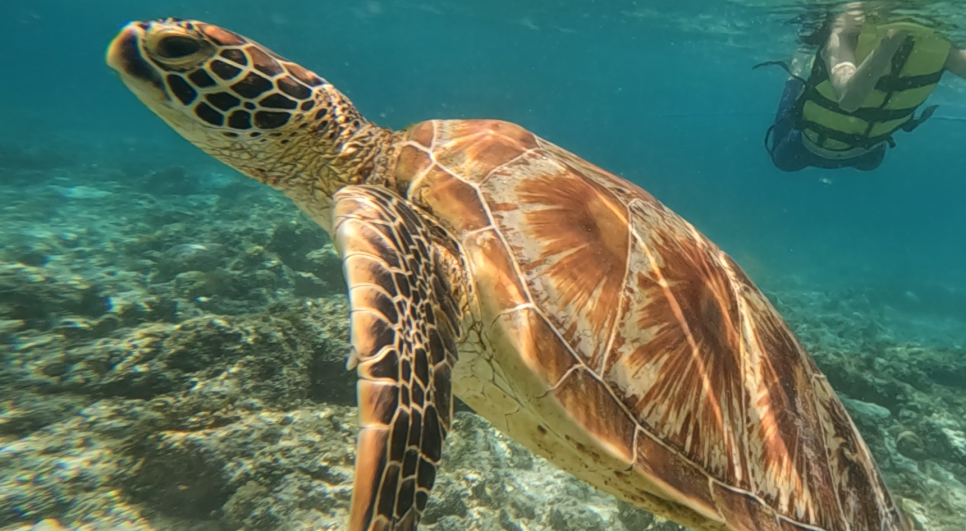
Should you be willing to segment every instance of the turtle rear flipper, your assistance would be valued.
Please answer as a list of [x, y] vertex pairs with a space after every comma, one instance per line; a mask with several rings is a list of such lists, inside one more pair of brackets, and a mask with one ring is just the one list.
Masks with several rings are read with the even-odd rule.
[[354, 351], [348, 366], [357, 368], [360, 427], [349, 531], [415, 530], [434, 482], [452, 415], [451, 371], [457, 355], [458, 316], [454, 299], [440, 272], [440, 261], [425, 223], [403, 200], [388, 190], [369, 186], [348, 186], [334, 195], [334, 244], [343, 258], [351, 308], [351, 341]]

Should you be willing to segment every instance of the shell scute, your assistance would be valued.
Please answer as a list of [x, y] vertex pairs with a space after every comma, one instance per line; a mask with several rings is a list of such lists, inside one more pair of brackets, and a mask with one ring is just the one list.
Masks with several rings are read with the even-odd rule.
[[415, 143], [402, 145], [396, 160], [395, 175], [396, 179], [408, 185], [411, 181], [423, 177], [434, 165], [434, 161], [428, 149], [414, 142]]
[[463, 246], [466, 257], [476, 282], [481, 304], [486, 312], [495, 315], [529, 302], [526, 290], [518, 275], [514, 274], [514, 266], [506, 250], [495, 229], [481, 231], [466, 238]]
[[628, 226], [625, 206], [603, 187], [552, 158], [537, 154], [536, 158], [517, 168], [496, 169], [480, 187], [489, 204], [517, 204], [517, 209], [492, 211], [493, 221], [505, 239], [536, 304], [562, 333], [563, 337], [590, 367], [596, 367], [608, 344], [616, 319], [627, 266]]
[[550, 325], [534, 310], [527, 310], [526, 315], [526, 329], [530, 334], [524, 341], [539, 355], [525, 356], [525, 360], [534, 373], [551, 388], [558, 386], [563, 378], [578, 364], [577, 359], [562, 341]]
[[438, 126], [433, 149], [437, 163], [470, 182], [478, 183], [486, 179], [491, 171], [538, 147], [537, 139], [532, 133], [515, 124], [493, 120], [474, 120], [472, 121], [446, 121], [436, 122]]
[[717, 483], [713, 488], [719, 510], [732, 527], [744, 531], [804, 531], [805, 527], [789, 526], [789, 521], [782, 522], [770, 508], [761, 504], [755, 497], [747, 493], [735, 491]]
[[634, 420], [628, 416], [623, 406], [606, 385], [598, 377], [585, 367], [580, 367], [568, 373], [554, 389], [553, 394], [563, 408], [572, 414], [578, 423], [586, 427], [587, 431], [594, 434], [598, 444], [615, 456], [629, 464], [634, 462], [634, 439], [637, 426]]
[[[747, 370], [745, 387], [752, 390], [756, 399], [748, 405], [748, 468], [754, 491], [769, 506], [780, 514], [803, 521], [819, 523], [829, 529], [837, 529], [844, 522], [852, 521], [840, 512], [836, 493], [841, 492], [835, 484], [832, 470], [840, 470], [828, 456], [829, 435], [844, 419], [846, 427], [851, 425], [847, 415], [825, 424], [830, 408], [841, 407], [836, 400], [824, 404], [820, 396], [831, 390], [810, 359], [765, 297], [747, 281], [747, 277], [735, 275], [735, 284], [739, 286], [744, 309], [742, 314], [748, 331], [743, 337]], [[868, 451], [856, 445], [852, 450], [860, 454]], [[854, 438], [856, 433], [848, 429], [845, 437]], [[867, 477], [871, 467], [861, 473]]]
[[405, 131], [407, 139], [415, 145], [425, 150], [429, 151], [433, 148], [437, 132], [437, 124], [440, 122], [432, 121], [423, 121], [409, 126]]
[[489, 215], [477, 190], [469, 183], [456, 177], [435, 163], [425, 174], [420, 181], [420, 190], [412, 196], [422, 203], [434, 205], [433, 212], [460, 239], [465, 233], [482, 229], [491, 224]]
[[[435, 122], [430, 154], [433, 165], [407, 189], [414, 202], [462, 231], [457, 231], [482, 313], [483, 327], [495, 343], [462, 372], [467, 384], [466, 402], [518, 440], [591, 484], [699, 529], [745, 531], [906, 530], [861, 438], [821, 373], [768, 300], [730, 257], [678, 215], [634, 185], [542, 140], [502, 122]], [[463, 223], [464, 210], [479, 216], [473, 230]], [[453, 194], [448, 179], [459, 181], [466, 195]]]
[[714, 266], [712, 249], [692, 241], [689, 226], [666, 217], [661, 207], [635, 202], [631, 204], [633, 226], [637, 228], [631, 250], [629, 289], [624, 294], [623, 311], [617, 333], [622, 340], [608, 356], [603, 375], [647, 429], [692, 461], [699, 464], [713, 477], [727, 484], [746, 489], [751, 487], [744, 470], [746, 465], [743, 453], [745, 422], [742, 404], [748, 400], [743, 384], [739, 321], [737, 305], [724, 271]]
[[[720, 519], [716, 511], [715, 501], [707, 475], [702, 469], [684, 457], [677, 451], [660, 442], [652, 436], [639, 432], [636, 442], [637, 461], [633, 464], [635, 470], [649, 478], [662, 490], [665, 496], [676, 497], [679, 503], [687, 501], [693, 509], [701, 513], [707, 518], [714, 520]], [[682, 494], [686, 495], [688, 499], [684, 500]]]
[[[832, 478], [834, 490], [838, 493], [844, 521], [852, 523], [854, 529], [891, 529], [890, 525], [884, 525], [885, 515], [895, 518], [893, 504], [887, 499], [888, 491], [882, 481], [881, 476], [874, 478], [867, 472], [874, 469], [875, 465], [869, 452], [864, 443], [858, 438], [856, 430], [843, 406], [835, 397], [834, 392], [823, 379], [820, 384], [815, 385], [816, 396], [821, 407], [821, 420], [832, 444], [828, 445], [828, 458], [830, 469], [836, 472]], [[878, 507], [878, 511], [869, 510]]]

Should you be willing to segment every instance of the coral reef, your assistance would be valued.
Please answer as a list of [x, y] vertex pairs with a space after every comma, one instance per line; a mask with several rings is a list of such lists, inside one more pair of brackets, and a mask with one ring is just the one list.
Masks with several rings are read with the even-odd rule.
[[[356, 426], [354, 374], [346, 372], [348, 313], [341, 265], [326, 235], [280, 195], [231, 175], [193, 173], [178, 167], [131, 175], [121, 168], [73, 168], [32, 180], [32, 167], [1, 170], [18, 176], [0, 184], [0, 193], [12, 199], [0, 215], [0, 229], [5, 237], [0, 262], [0, 530], [248, 530], [342, 529], [350, 500]], [[824, 293], [781, 276], [766, 284], [766, 291], [830, 379], [874, 453], [891, 488], [923, 531], [960, 531], [966, 515], [966, 354], [953, 338], [963, 322], [934, 325], [932, 340], [909, 330], [910, 315], [883, 309], [872, 288]], [[441, 531], [626, 531], [683, 529], [587, 487], [493, 430], [485, 421], [461, 406], [447, 445], [443, 467], [425, 517], [425, 529]]]

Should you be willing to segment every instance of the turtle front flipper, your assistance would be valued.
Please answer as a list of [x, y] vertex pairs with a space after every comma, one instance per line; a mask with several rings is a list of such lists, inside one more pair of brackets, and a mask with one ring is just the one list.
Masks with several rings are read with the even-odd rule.
[[351, 342], [354, 350], [347, 366], [357, 368], [360, 427], [355, 477], [348, 531], [415, 530], [432, 488], [452, 416], [451, 372], [457, 356], [456, 341], [459, 331], [459, 314], [426, 223], [402, 198], [385, 189], [367, 186], [349, 186], [334, 194], [334, 242], [343, 259], [351, 309]]

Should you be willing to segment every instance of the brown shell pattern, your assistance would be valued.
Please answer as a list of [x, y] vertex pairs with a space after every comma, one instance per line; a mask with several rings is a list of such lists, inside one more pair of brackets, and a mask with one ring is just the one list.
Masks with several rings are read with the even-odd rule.
[[[734, 261], [695, 228], [644, 191], [515, 125], [496, 120], [425, 121], [410, 128], [401, 148], [396, 173], [400, 190], [439, 219], [463, 246], [486, 258], [489, 270], [483, 314], [490, 323], [502, 315], [516, 314], [515, 326], [525, 327], [536, 355], [527, 361], [569, 416], [612, 455], [627, 463], [630, 473], [647, 479], [658, 497], [702, 515], [700, 528], [742, 531], [874, 531], [906, 529], [867, 448], [829, 384], [775, 310]], [[608, 490], [629, 497], [620, 487]]]

